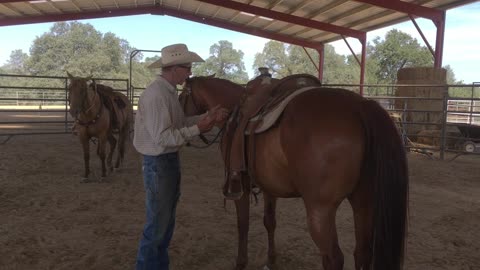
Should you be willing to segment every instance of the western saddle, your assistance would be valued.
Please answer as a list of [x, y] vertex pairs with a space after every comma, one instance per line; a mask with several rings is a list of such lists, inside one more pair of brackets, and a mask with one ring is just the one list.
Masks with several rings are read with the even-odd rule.
[[[223, 192], [226, 199], [236, 200], [241, 198], [246, 189], [252, 190], [256, 186], [254, 177], [255, 163], [254, 157], [255, 145], [255, 132], [262, 123], [264, 119], [286, 99], [299, 90], [308, 87], [320, 87], [321, 83], [318, 78], [308, 74], [299, 74], [286, 77], [282, 79], [273, 79], [269, 76], [260, 76], [249, 82], [247, 85], [245, 93], [239, 106], [235, 108], [227, 124], [224, 137], [222, 141], [225, 151], [224, 155], [226, 172], [226, 177]], [[262, 126], [262, 133], [269, 127]]]

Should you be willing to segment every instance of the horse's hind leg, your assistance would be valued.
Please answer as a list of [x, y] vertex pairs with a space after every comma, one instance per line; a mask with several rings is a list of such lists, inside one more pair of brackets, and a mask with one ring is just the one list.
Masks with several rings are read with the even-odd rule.
[[236, 211], [237, 215], [238, 239], [238, 252], [237, 257], [236, 266], [235, 270], [241, 270], [245, 269], [245, 268], [248, 263], [248, 242], [249, 220], [249, 210], [250, 202], [249, 200], [250, 196], [250, 192], [245, 192], [239, 200], [235, 200]]
[[343, 269], [344, 259], [343, 254], [338, 244], [338, 238], [336, 230], [335, 217], [338, 205], [319, 204], [309, 205], [306, 201], [305, 203], [307, 210], [307, 218], [309, 230], [312, 237], [322, 256], [322, 261], [324, 270], [339, 270]]
[[110, 145], [110, 149], [109, 153], [107, 157], [107, 164], [109, 171], [110, 172], [114, 171], [113, 170], [112, 162], [113, 154], [115, 150], [116, 144], [117, 146], [117, 141], [113, 134], [111, 134], [108, 136], [108, 140]]
[[270, 270], [274, 267], [276, 256], [275, 247], [275, 243], [274, 239], [276, 224], [276, 204], [277, 198], [264, 193], [264, 225], [267, 231], [268, 237], [268, 255], [267, 266]]
[[100, 136], [98, 140], [97, 153], [101, 161], [102, 172], [101, 176], [102, 178], [106, 177], [106, 164], [105, 160], [106, 156], [106, 143], [107, 139], [106, 136], [102, 136], [101, 138]]
[[355, 230], [356, 244], [354, 253], [355, 265], [355, 270], [365, 270], [370, 269], [372, 254], [371, 246], [372, 246], [373, 210], [373, 204], [372, 200], [373, 196], [372, 191], [367, 188], [365, 184], [360, 184], [355, 190], [349, 198], [349, 201], [353, 210]]

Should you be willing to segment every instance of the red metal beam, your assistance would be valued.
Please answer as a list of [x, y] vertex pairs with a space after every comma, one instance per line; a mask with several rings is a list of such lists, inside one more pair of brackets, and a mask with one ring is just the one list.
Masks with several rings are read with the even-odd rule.
[[447, 12], [443, 11], [443, 20], [441, 20], [437, 26], [436, 40], [435, 53], [434, 67], [436, 68], [440, 68], [442, 67], [443, 55], [444, 37], [445, 27], [445, 21], [446, 13]]
[[[436, 39], [436, 43], [434, 55], [434, 67], [439, 68], [442, 66], [443, 45], [444, 41], [445, 19], [445, 11], [440, 9], [430, 8], [419, 5], [401, 1], [399, 0], [353, 0], [355, 1], [365, 3], [376, 6], [408, 14], [412, 19], [412, 15], [432, 20], [435, 25], [437, 29]], [[420, 34], [422, 35], [421, 31], [419, 30]], [[428, 47], [428, 42], [426, 42]]]
[[319, 53], [318, 72], [318, 77], [320, 81], [323, 81], [324, 67], [324, 57], [325, 53], [324, 46], [322, 43], [322, 47], [319, 49], [317, 49], [318, 55]]
[[253, 14], [260, 16], [266, 17], [307, 27], [326, 31], [351, 37], [356, 38], [361, 40], [366, 38], [366, 34], [365, 32], [352, 29], [344, 27], [313, 20], [308, 19], [301, 17], [283, 13], [242, 3], [234, 1], [228, 0], [197, 0], [197, 1], [235, 10]]
[[252, 29], [247, 28], [240, 25], [207, 18], [181, 11], [160, 6], [151, 6], [149, 7], [128, 8], [109, 10], [95, 11], [76, 13], [68, 13], [53, 15], [36, 16], [16, 18], [6, 18], [0, 19], [0, 26], [8, 26], [15, 25], [39, 23], [63, 21], [89, 19], [135, 15], [147, 14], [162, 15], [167, 15], [200, 23], [210, 25], [244, 33], [297, 45], [317, 49], [322, 45], [317, 42], [310, 42], [305, 40], [293, 38], [288, 36], [274, 33], [268, 31]]
[[244, 33], [253, 35], [265, 38], [284, 42], [300, 46], [303, 46], [315, 49], [321, 48], [322, 44], [317, 42], [311, 42], [301, 39], [292, 38], [292, 37], [271, 32], [263, 30], [249, 28], [242, 26], [244, 25], [235, 24], [224, 21], [203, 17], [194, 14], [172, 9], [162, 7], [151, 12], [151, 14], [162, 15], [167, 15], [209, 25]]
[[27, 2], [27, 3], [32, 0], [24, 1], [26, 0], [0, 0], [0, 4], [8, 3], [23, 2]]
[[51, 14], [39, 16], [4, 18], [0, 19], [0, 26], [6, 26], [38, 23], [53, 22], [75, 20], [88, 19], [92, 19], [110, 17], [114, 17], [134, 15], [149, 14], [154, 7], [140, 7], [138, 8], [130, 8], [109, 10], [95, 11], [76, 13]]
[[443, 19], [442, 13], [443, 11], [437, 9], [425, 7], [420, 5], [410, 3], [397, 0], [355, 0], [353, 1], [365, 3], [375, 6], [381, 7], [387, 9], [393, 10], [404, 13], [414, 15], [432, 20], [435, 24]]
[[360, 75], [360, 86], [359, 93], [362, 97], [364, 93], [365, 72], [366, 58], [366, 41], [361, 41], [362, 49], [361, 56]]

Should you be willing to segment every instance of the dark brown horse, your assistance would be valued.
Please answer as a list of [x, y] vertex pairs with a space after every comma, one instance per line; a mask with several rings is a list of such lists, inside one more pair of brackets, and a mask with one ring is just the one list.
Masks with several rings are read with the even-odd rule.
[[[395, 125], [385, 110], [375, 101], [366, 99], [348, 90], [319, 87], [317, 89], [303, 92], [290, 101], [276, 125], [264, 132], [256, 135], [254, 176], [264, 195], [264, 224], [268, 232], [268, 267], [273, 267], [275, 259], [274, 239], [276, 198], [302, 197], [305, 206], [310, 234], [321, 254], [324, 269], [343, 269], [344, 258], [339, 246], [335, 221], [337, 207], [347, 198], [353, 208], [356, 244], [354, 253], [355, 269], [396, 270], [403, 268], [408, 202], [408, 174], [406, 154]], [[195, 77], [188, 80], [184, 91], [180, 97], [187, 115], [200, 113], [218, 104], [231, 109], [240, 101], [244, 88], [229, 81], [216, 78]], [[249, 223], [249, 190], [247, 189], [242, 198], [234, 202], [236, 206], [239, 232], [239, 243], [236, 269], [244, 269], [247, 263], [247, 243]]]
[[[85, 78], [75, 77], [67, 72], [70, 82], [68, 89], [68, 99], [70, 107], [69, 111], [71, 115], [75, 120], [74, 132], [78, 135], [83, 148], [84, 164], [85, 169], [84, 174], [84, 180], [87, 180], [90, 172], [89, 165], [89, 142], [92, 137], [98, 138], [97, 155], [100, 157], [102, 169], [101, 178], [106, 177], [107, 173], [106, 163], [110, 172], [113, 171], [112, 160], [113, 154], [117, 145], [117, 140], [114, 135], [114, 130], [118, 132], [118, 153], [115, 168], [118, 168], [123, 160], [125, 151], [125, 146], [129, 136], [129, 131], [133, 124], [133, 109], [131, 104], [125, 95], [114, 91], [110, 87], [95, 83], [87, 84], [92, 78]], [[110, 145], [110, 149], [107, 159], [105, 163], [107, 140]]]

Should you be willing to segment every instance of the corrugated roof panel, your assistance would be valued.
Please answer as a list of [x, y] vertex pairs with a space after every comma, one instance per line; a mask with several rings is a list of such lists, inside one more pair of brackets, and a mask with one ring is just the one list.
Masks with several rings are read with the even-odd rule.
[[265, 29], [266, 30], [276, 32], [278, 32], [287, 27], [288, 23], [281, 21], [275, 21], [274, 19], [273, 23], [269, 24]]
[[23, 17], [24, 16], [32, 16], [41, 15], [41, 13], [34, 7], [38, 4], [31, 4], [27, 2], [23, 2], [25, 3], [17, 3], [5, 4], [7, 7], [15, 11], [16, 11], [17, 15], [19, 14]]
[[[306, 39], [313, 44], [317, 42], [328, 42], [340, 39], [343, 32], [332, 33], [308, 27], [280, 21], [277, 19], [272, 21], [260, 16], [247, 15], [259, 8], [264, 11], [269, 10], [301, 18], [363, 31], [369, 31], [404, 21], [410, 20], [407, 14], [389, 9], [351, 0], [206, 0], [82, 0], [50, 1], [33, 4], [28, 1], [7, 0], [0, 4], [0, 26], [39, 22], [56, 21], [60, 18], [66, 19], [71, 18], [76, 19], [109, 16], [110, 13], [101, 13], [107, 11], [114, 15], [142, 14], [147, 13], [161, 14], [163, 9], [170, 12], [172, 16], [176, 16], [189, 19], [191, 15], [199, 18], [208, 18], [242, 27], [250, 31], [259, 30], [290, 36], [294, 38]], [[421, 5], [432, 8], [449, 8], [475, 2], [474, 0], [402, 0], [403, 3]], [[394, 2], [380, 1], [380, 5], [388, 5]]]

